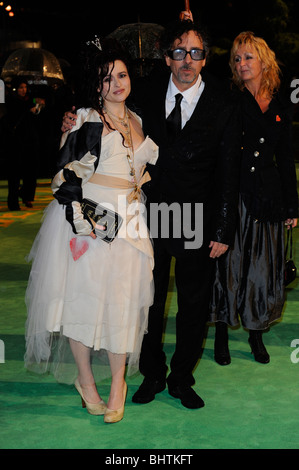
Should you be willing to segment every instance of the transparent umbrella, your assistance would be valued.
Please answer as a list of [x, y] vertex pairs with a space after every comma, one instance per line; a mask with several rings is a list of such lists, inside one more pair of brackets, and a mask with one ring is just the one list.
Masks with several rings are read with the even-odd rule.
[[6, 81], [11, 81], [14, 77], [21, 76], [27, 79], [29, 84], [40, 85], [49, 85], [51, 86], [59, 83], [63, 83], [64, 79], [60, 64], [57, 58], [49, 51], [39, 48], [23, 48], [15, 51], [9, 56], [4, 65], [2, 71], [2, 78]]
[[120, 26], [108, 36], [118, 40], [128, 52], [133, 61], [139, 65], [141, 74], [144, 74], [146, 68], [158, 60], [162, 58], [159, 48], [159, 38], [164, 28], [158, 24], [152, 23], [133, 23]]

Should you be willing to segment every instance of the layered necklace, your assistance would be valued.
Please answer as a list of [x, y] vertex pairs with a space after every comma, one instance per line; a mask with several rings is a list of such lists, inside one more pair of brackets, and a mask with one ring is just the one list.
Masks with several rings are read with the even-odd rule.
[[[131, 177], [131, 181], [137, 186], [137, 182], [136, 177], [134, 165], [134, 151], [130, 123], [129, 118], [130, 120], [128, 109], [125, 105], [125, 113], [123, 118], [117, 116], [105, 107], [104, 110], [109, 117], [112, 122], [114, 126], [120, 133], [123, 137], [125, 142], [128, 153], [127, 154], [127, 160], [129, 165], [130, 171], [129, 173]], [[121, 124], [122, 128], [119, 128]]]

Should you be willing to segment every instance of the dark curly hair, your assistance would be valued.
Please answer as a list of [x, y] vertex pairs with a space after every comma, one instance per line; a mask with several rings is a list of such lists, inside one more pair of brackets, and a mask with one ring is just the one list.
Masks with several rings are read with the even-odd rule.
[[201, 24], [193, 22], [190, 20], [178, 20], [173, 22], [166, 26], [166, 27], [162, 33], [160, 40], [160, 49], [163, 55], [167, 55], [167, 51], [171, 49], [175, 40], [180, 39], [182, 35], [191, 31], [194, 31], [197, 36], [201, 39], [203, 43], [203, 47], [205, 51], [207, 57], [209, 50], [209, 41], [208, 34], [205, 28]]
[[103, 79], [107, 76], [109, 69], [109, 64], [113, 63], [117, 60], [122, 60], [129, 69], [130, 60], [127, 54], [117, 40], [109, 38], [101, 40], [102, 51], [100, 50], [90, 41], [83, 46], [79, 57], [80, 67], [78, 76], [79, 80], [78, 100], [77, 103], [78, 107], [92, 107], [102, 114], [102, 107], [100, 98], [103, 87]]

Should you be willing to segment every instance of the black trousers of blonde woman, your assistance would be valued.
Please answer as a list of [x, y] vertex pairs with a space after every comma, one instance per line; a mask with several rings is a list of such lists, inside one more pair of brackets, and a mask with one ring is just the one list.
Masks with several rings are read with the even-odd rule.
[[255, 220], [247, 209], [245, 204], [240, 198], [239, 211], [239, 219], [233, 247], [228, 253], [218, 260], [212, 299], [210, 307], [211, 313], [209, 320], [216, 323], [215, 352], [215, 360], [222, 365], [230, 364], [230, 357], [228, 343], [228, 330], [227, 325], [234, 326], [241, 324], [249, 333], [248, 341], [256, 361], [265, 364], [269, 362], [270, 358], [263, 342], [263, 334], [274, 321], [278, 320], [281, 316], [284, 303], [284, 226], [283, 222], [259, 222]]

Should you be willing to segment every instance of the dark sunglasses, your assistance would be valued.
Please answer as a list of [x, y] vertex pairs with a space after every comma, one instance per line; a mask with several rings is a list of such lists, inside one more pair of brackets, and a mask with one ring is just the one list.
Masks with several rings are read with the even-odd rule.
[[205, 57], [205, 50], [197, 48], [194, 48], [189, 51], [182, 49], [179, 48], [177, 49], [167, 51], [167, 55], [172, 59], [178, 61], [183, 60], [186, 58], [187, 54], [190, 54], [191, 59], [196, 61], [203, 60]]

